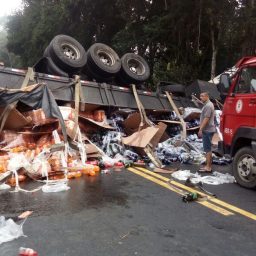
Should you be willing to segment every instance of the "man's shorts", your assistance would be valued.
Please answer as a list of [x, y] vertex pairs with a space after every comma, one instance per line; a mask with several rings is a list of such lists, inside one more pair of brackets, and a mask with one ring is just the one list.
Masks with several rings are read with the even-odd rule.
[[212, 138], [214, 134], [214, 132], [203, 132], [202, 134], [203, 146], [204, 152], [209, 153], [207, 152], [211, 152], [211, 144]]

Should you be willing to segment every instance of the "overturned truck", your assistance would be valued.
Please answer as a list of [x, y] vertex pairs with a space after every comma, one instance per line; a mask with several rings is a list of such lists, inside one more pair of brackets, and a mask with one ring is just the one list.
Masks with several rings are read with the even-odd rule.
[[[3, 170], [7, 170], [7, 161], [10, 165], [9, 153], [19, 153], [25, 157], [24, 161], [29, 159], [33, 177], [42, 171], [41, 167], [34, 170], [36, 159], [41, 163], [43, 154], [48, 154], [48, 160], [42, 160], [48, 168], [46, 172], [54, 177], [62, 177], [63, 171], [81, 170], [85, 168], [86, 158], [96, 159], [100, 156], [107, 162], [112, 160], [105, 156], [117, 157], [117, 161], [123, 162], [127, 159], [134, 161], [138, 160], [138, 155], [144, 156], [156, 166], [161, 168], [163, 160], [167, 164], [175, 160], [165, 148], [170, 144], [159, 148], [157, 153], [156, 148], [160, 142], [168, 140], [167, 125], [170, 134], [180, 134], [183, 141], [186, 137], [188, 132], [198, 130], [198, 122], [194, 121], [200, 114], [199, 107], [184, 121], [182, 113], [188, 107], [194, 108], [199, 106], [194, 101], [190, 100], [191, 95], [190, 91], [199, 93], [205, 89], [206, 84], [199, 80], [185, 91], [182, 85], [166, 83], [159, 83], [157, 91], [153, 92], [142, 89], [142, 85], [149, 76], [149, 69], [144, 59], [136, 54], [127, 53], [120, 59], [113, 49], [103, 44], [93, 44], [86, 53], [82, 46], [72, 38], [61, 35], [54, 38], [46, 49], [42, 58], [36, 63], [34, 67], [27, 70], [21, 70], [0, 66], [0, 73], [1, 100], [0, 109], [1, 132], [1, 158]], [[65, 153], [65, 159], [54, 158], [51, 150]], [[189, 154], [183, 154], [183, 160], [191, 158]], [[17, 144], [10, 144], [14, 137]], [[130, 151], [131, 146], [137, 153]], [[70, 152], [65, 146], [67, 142]], [[101, 130], [109, 131], [102, 134]], [[73, 149], [79, 153], [73, 154]], [[180, 158], [180, 153], [174, 153]], [[155, 152], [162, 158], [156, 157]], [[169, 153], [169, 160], [165, 157]], [[60, 142], [64, 142], [64, 147]]]

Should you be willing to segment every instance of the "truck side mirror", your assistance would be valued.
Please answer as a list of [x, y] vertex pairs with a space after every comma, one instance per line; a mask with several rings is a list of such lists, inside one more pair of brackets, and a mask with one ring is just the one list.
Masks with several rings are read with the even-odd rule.
[[224, 102], [229, 90], [231, 83], [230, 75], [226, 73], [222, 74], [221, 73], [220, 80], [220, 81], [218, 85], [217, 86], [217, 87], [219, 91], [222, 102]]
[[218, 89], [221, 94], [226, 93], [227, 93], [229, 89], [231, 84], [230, 75], [226, 73], [222, 74], [221, 73], [220, 79], [219, 86], [218, 84]]

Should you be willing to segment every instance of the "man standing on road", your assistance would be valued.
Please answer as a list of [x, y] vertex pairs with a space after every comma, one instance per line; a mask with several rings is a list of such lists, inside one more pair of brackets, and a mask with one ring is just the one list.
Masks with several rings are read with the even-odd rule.
[[214, 122], [214, 115], [215, 115], [213, 103], [210, 101], [208, 92], [204, 92], [200, 94], [200, 98], [203, 103], [204, 103], [204, 108], [203, 106], [200, 118], [200, 126], [199, 130], [198, 135], [203, 141], [203, 147], [204, 151], [206, 154], [206, 164], [204, 167], [200, 168], [199, 172], [212, 172], [212, 155], [211, 144], [212, 138], [216, 130]]

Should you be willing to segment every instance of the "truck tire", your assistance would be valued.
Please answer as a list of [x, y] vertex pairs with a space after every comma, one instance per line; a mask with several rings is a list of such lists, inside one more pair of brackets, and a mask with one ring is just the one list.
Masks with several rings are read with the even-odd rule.
[[238, 184], [244, 187], [249, 188], [255, 188], [256, 186], [256, 166], [253, 166], [256, 164], [256, 160], [254, 156], [254, 153], [251, 147], [244, 147], [240, 149], [239, 149], [234, 158], [232, 167], [234, 176]]
[[71, 73], [76, 73], [84, 67], [87, 61], [87, 55], [85, 50], [81, 44], [78, 41], [71, 37], [66, 35], [56, 35], [52, 40], [49, 45], [45, 50], [44, 55], [46, 57], [50, 57], [57, 66], [64, 71], [70, 74]]
[[93, 77], [95, 73], [98, 77], [104, 78], [102, 79], [107, 78], [114, 77], [119, 71], [121, 67], [121, 64], [120, 59], [118, 55], [113, 49], [106, 45], [101, 43], [95, 43], [89, 48], [87, 52], [88, 58], [87, 64], [85, 67], [84, 72], [89, 74], [88, 75]]
[[46, 74], [54, 75], [64, 77], [68, 77], [68, 74], [63, 71], [56, 66], [51, 59], [52, 58], [46, 57], [42, 57], [33, 67], [35, 72]]
[[123, 83], [130, 84], [135, 83], [133, 84], [138, 84], [143, 82], [147, 80], [149, 78], [150, 74], [150, 69], [145, 59], [138, 55], [133, 53], [127, 53], [121, 57], [121, 69], [118, 75], [118, 79]]
[[47, 63], [46, 66], [46, 70], [47, 74], [48, 74], [64, 77], [68, 77], [68, 74], [56, 66], [50, 57], [45, 57], [47, 61], [45, 62]]

